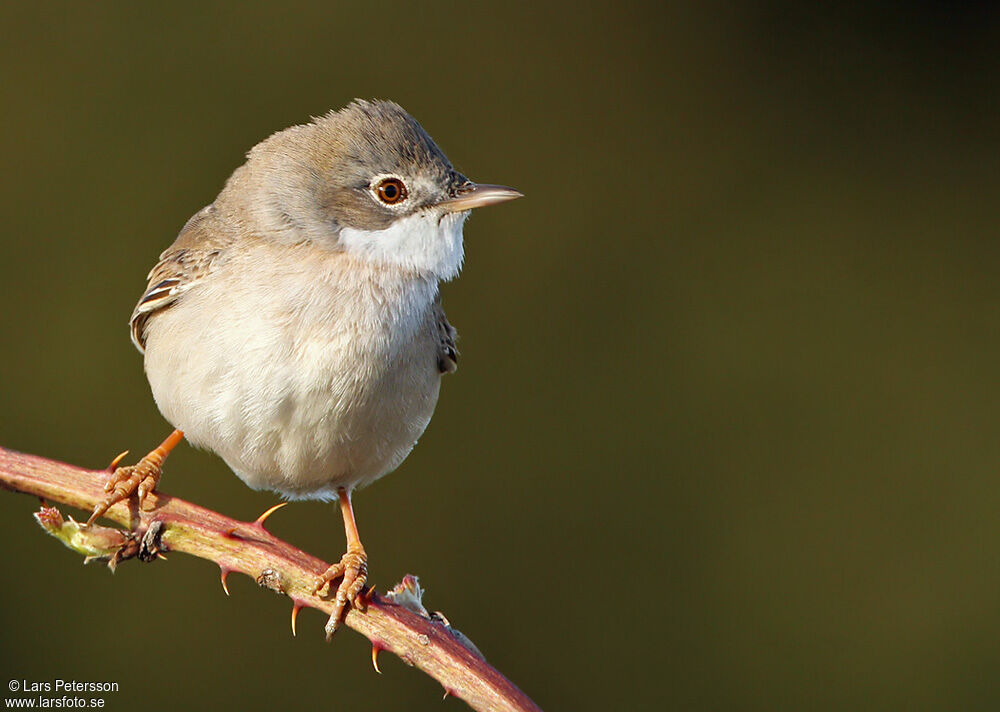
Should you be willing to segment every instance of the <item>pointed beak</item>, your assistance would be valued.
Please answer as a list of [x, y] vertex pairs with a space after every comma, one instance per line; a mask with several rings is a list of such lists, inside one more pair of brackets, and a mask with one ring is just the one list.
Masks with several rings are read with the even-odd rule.
[[512, 188], [505, 186], [473, 183], [467, 185], [459, 190], [456, 196], [439, 202], [438, 205], [442, 207], [448, 212], [459, 212], [476, 208], [500, 203], [523, 197], [522, 193]]

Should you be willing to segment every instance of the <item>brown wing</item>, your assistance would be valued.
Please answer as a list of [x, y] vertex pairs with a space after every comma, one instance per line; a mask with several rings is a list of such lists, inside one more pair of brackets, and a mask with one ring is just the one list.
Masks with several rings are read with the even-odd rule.
[[453, 373], [457, 370], [458, 362], [458, 352], [456, 348], [457, 332], [448, 321], [441, 304], [440, 294], [439, 293], [434, 306], [434, 312], [438, 335], [438, 368], [441, 373]]
[[211, 271], [230, 241], [218, 230], [211, 230], [213, 207], [208, 206], [194, 215], [183, 228], [174, 243], [160, 255], [159, 261], [148, 274], [148, 286], [135, 308], [130, 320], [132, 341], [141, 352], [145, 350], [145, 328], [148, 321], [153, 315], [175, 303], [185, 291]]

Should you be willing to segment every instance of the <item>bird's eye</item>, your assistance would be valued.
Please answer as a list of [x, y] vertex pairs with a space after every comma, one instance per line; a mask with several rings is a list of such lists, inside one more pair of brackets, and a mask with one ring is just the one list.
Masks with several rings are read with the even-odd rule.
[[375, 187], [375, 191], [380, 201], [389, 205], [398, 204], [406, 198], [408, 193], [405, 185], [402, 180], [392, 177], [381, 179]]

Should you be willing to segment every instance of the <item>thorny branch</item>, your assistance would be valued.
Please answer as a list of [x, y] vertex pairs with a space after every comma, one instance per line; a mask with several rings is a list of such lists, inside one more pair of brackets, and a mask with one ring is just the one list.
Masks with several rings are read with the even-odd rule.
[[[221, 568], [223, 587], [230, 572], [245, 573], [263, 586], [292, 599], [292, 632], [299, 609], [310, 606], [330, 614], [334, 600], [311, 593], [318, 576], [329, 565], [267, 532], [263, 523], [270, 510], [253, 523], [239, 521], [157, 491], [147, 496], [146, 511], [139, 511], [132, 500], [114, 505], [104, 516], [130, 529], [126, 530], [96, 526], [84, 529], [73, 520], [66, 521], [56, 509], [44, 506], [35, 516], [41, 526], [72, 548], [90, 558], [106, 559], [112, 568], [126, 559], [155, 560], [160, 551], [184, 552], [214, 562]], [[389, 651], [438, 680], [448, 694], [460, 698], [476, 710], [494, 712], [540, 712], [540, 708], [485, 660], [472, 643], [437, 614], [428, 614], [419, 601], [419, 587], [414, 577], [407, 576], [390, 594], [382, 595], [371, 590], [365, 610], [349, 609], [344, 623], [371, 640], [374, 663], [380, 650]], [[89, 470], [0, 447], [0, 487], [36, 496], [47, 502], [59, 503], [89, 512], [105, 495], [103, 487], [108, 472]]]

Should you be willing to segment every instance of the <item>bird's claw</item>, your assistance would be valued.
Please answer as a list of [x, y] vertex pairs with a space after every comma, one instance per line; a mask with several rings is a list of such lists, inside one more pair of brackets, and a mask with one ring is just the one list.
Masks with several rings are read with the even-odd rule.
[[114, 505], [136, 493], [138, 502], [141, 507], [148, 494], [154, 490], [159, 481], [162, 470], [162, 458], [156, 457], [151, 453], [134, 465], [117, 467], [105, 483], [104, 490], [109, 493], [102, 502], [97, 505], [87, 522], [88, 527]]
[[342, 577], [335, 596], [334, 609], [325, 627], [325, 631], [328, 639], [332, 637], [341, 623], [348, 603], [359, 608], [364, 606], [364, 599], [360, 596], [367, 580], [367, 555], [363, 548], [348, 549], [338, 564], [331, 565], [321, 576], [313, 593], [318, 593], [328, 584], [338, 577]]

